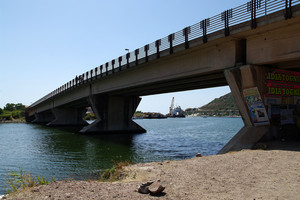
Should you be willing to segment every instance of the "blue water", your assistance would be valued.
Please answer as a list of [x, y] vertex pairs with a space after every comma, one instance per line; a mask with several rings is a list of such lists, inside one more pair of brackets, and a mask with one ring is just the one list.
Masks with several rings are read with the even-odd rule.
[[121, 135], [97, 136], [88, 136], [79, 134], [31, 124], [0, 124], [0, 195], [6, 193], [7, 189], [6, 184], [6, 177], [9, 172], [23, 170], [30, 173], [34, 176], [42, 176], [49, 179], [52, 176], [59, 180], [67, 178], [84, 179], [89, 178], [95, 178], [103, 169], [110, 168], [114, 161], [144, 162], [170, 160], [177, 160], [194, 157], [196, 153], [201, 153], [204, 155], [209, 155], [216, 154], [233, 136], [243, 125], [241, 118], [199, 118], [143, 119], [135, 121], [148, 131], [147, 133], [134, 135], [125, 134]]

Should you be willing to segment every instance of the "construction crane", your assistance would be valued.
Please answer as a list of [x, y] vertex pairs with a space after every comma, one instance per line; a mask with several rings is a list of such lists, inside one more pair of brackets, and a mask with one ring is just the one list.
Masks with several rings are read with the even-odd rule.
[[174, 98], [173, 96], [171, 103], [171, 105], [169, 111], [169, 115], [172, 116], [172, 113], [174, 109]]

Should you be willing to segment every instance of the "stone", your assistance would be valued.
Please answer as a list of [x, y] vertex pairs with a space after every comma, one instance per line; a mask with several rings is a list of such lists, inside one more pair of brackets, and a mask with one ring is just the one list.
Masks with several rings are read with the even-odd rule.
[[138, 191], [140, 193], [145, 194], [149, 194], [150, 192], [148, 188], [154, 181], [149, 181], [151, 182], [143, 183], [143, 184], [139, 186]]
[[30, 191], [33, 192], [39, 192], [39, 189], [38, 188], [34, 188]]
[[202, 157], [202, 154], [201, 153], [197, 153], [196, 156], [197, 157]]
[[155, 182], [151, 184], [148, 188], [148, 189], [152, 195], [153, 194], [156, 195], [162, 192], [165, 188], [164, 185], [163, 187], [159, 181], [155, 181]]
[[139, 186], [138, 191], [139, 193], [144, 194], [149, 194], [150, 192], [148, 188], [148, 186], [144, 186], [143, 185]]

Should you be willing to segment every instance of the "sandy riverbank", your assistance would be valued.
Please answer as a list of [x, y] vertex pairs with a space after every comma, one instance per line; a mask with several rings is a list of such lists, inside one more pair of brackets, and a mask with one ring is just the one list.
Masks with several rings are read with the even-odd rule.
[[[291, 200], [300, 199], [300, 153], [297, 145], [296, 148], [290, 151], [282, 150], [250, 150], [219, 155], [200, 157], [179, 161], [171, 161], [147, 163], [132, 165], [127, 167], [124, 171], [126, 175], [122, 181], [111, 183], [92, 181], [61, 181], [44, 186], [33, 188], [8, 196], [7, 199], [81, 199], [155, 199], [239, 199], [243, 200], [248, 199], [289, 199]], [[166, 188], [163, 195], [159, 197], [141, 194], [136, 191], [137, 187], [143, 182], [160, 179], [162, 183]]]
[[26, 123], [25, 119], [16, 119], [14, 120], [0, 120], [0, 123]]

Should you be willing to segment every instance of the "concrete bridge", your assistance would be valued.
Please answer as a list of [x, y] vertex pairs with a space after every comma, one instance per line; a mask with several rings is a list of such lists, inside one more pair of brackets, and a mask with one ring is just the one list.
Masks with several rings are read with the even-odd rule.
[[[27, 122], [42, 123], [51, 126], [84, 126], [80, 132], [86, 133], [93, 132], [129, 132], [136, 133], [146, 131], [133, 121], [132, 117], [141, 99], [140, 96], [229, 85], [245, 125], [241, 130], [223, 150], [224, 151], [239, 149], [255, 142], [270, 130], [271, 126], [268, 122], [259, 124], [253, 119], [249, 105], [245, 98], [245, 89], [256, 88], [263, 102], [268, 88], [265, 80], [267, 74], [279, 69], [290, 70], [296, 72], [300, 72], [300, 0], [251, 0], [250, 2], [233, 9], [227, 10], [216, 16], [202, 20], [198, 23], [172, 34], [95, 68], [83, 74], [76, 77], [31, 105], [27, 110]], [[94, 123], [88, 124], [82, 119], [88, 106], [92, 107], [97, 119]], [[263, 106], [267, 106], [264, 102]]]

